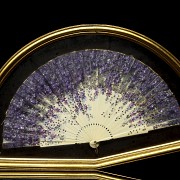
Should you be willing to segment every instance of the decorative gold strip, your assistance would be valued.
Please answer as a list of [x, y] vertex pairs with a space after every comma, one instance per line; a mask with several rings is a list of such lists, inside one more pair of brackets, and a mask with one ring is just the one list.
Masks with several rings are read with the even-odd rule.
[[110, 180], [137, 180], [137, 179], [125, 176], [117, 175], [108, 173], [100, 172], [0, 172], [0, 178], [7, 179], [11, 178], [14, 179], [24, 179], [24, 178], [33, 180], [34, 179], [77, 179], [86, 179], [91, 180], [89, 179]]
[[173, 142], [159, 145], [127, 152], [101, 158], [95, 159], [46, 159], [24, 158], [0, 158], [0, 171], [7, 171], [9, 170], [18, 171], [18, 170], [25, 171], [33, 170], [42, 171], [92, 171], [96, 169], [101, 169], [107, 167], [130, 162], [160, 155], [180, 150], [180, 140]]
[[153, 157], [160, 155], [166, 154], [170, 152], [180, 151], [180, 140], [178, 141], [172, 142], [154, 146], [146, 148], [144, 148], [132, 151], [119, 154], [103, 158], [96, 160], [98, 161], [97, 164], [96, 168], [102, 168], [110, 166], [114, 166], [120, 164], [126, 163], [138, 160], [141, 160], [146, 158]]
[[164, 61], [176, 72], [179, 77], [180, 75], [180, 63], [177, 58], [166, 49], [156, 42], [149, 38], [141, 34], [131, 30], [124, 28], [115, 26], [107, 25], [98, 25], [96, 24], [92, 25], [87, 24], [83, 25], [78, 25], [60, 29], [46, 34], [32, 41], [23, 47], [12, 56], [4, 65], [0, 70], [0, 87], [2, 84], [13, 69], [27, 56], [36, 50], [43, 46], [52, 42], [66, 38], [82, 35], [93, 34], [102, 34], [112, 36], [114, 36], [132, 41], [148, 49], [158, 56]]

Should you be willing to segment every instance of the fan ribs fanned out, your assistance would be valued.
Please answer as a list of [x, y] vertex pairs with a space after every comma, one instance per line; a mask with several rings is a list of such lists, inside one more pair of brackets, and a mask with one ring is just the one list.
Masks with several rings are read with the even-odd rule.
[[155, 72], [151, 68], [132, 56], [109, 50], [95, 49], [88, 49], [68, 53], [55, 58], [40, 67], [27, 78], [17, 91], [10, 103], [4, 122], [3, 133], [3, 148], [11, 148], [35, 146], [42, 146], [40, 147], [53, 146], [98, 142], [139, 134], [148, 133], [148, 131], [180, 124], [180, 112], [179, 105], [175, 97], [164, 80]]

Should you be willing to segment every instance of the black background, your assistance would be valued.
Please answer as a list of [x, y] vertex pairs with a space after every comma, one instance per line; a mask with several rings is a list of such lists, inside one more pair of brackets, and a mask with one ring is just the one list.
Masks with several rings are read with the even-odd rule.
[[[25, 45], [38, 37], [54, 30], [69, 26], [83, 24], [105, 24], [114, 25], [130, 29], [140, 33], [154, 40], [163, 46], [179, 59], [180, 59], [180, 48], [179, 44], [180, 38], [180, 26], [179, 28], [180, 17], [177, 4], [172, 2], [164, 2], [158, 5], [152, 2], [144, 1], [144, 3], [133, 3], [128, 0], [126, 4], [119, 1], [85, 1], [81, 2], [69, 1], [52, 1], [42, 2], [25, 1], [21, 3], [15, 2], [1, 1], [0, 6], [0, 67], [17, 51]], [[178, 179], [179, 175], [179, 166], [180, 158], [179, 152], [130, 163], [106, 169], [107, 171], [140, 179], [170, 179]]]

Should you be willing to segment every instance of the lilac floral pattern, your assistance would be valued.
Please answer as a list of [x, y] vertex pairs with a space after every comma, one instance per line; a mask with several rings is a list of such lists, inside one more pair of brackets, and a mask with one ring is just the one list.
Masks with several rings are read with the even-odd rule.
[[55, 146], [79, 143], [89, 143], [93, 147], [93, 142], [97, 142], [139, 134], [148, 133], [148, 131], [175, 125], [180, 124], [180, 112], [179, 105], [175, 97], [163, 79], [149, 67], [137, 59], [132, 56], [113, 51], [98, 49], [88, 49], [68, 53], [57, 57], [51, 60], [39, 68], [28, 77], [20, 87], [11, 101], [4, 120], [3, 133], [3, 148], [12, 148], [34, 146], [39, 146], [43, 147], [50, 146]]

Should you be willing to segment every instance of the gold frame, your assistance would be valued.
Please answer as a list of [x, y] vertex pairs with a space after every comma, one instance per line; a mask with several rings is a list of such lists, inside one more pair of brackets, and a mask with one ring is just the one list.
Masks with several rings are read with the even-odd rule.
[[180, 140], [169, 143], [149, 147], [123, 153], [113, 155], [101, 158], [95, 159], [50, 159], [28, 158], [0, 158], [0, 171], [7, 171], [11, 170], [16, 171], [22, 170], [20, 171], [34, 171], [32, 170], [41, 171], [46, 171], [44, 172], [51, 171], [85, 171], [83, 172], [91, 171], [117, 165], [147, 158], [153, 157], [158, 155], [162, 155], [168, 153], [178, 151], [180, 150]]
[[[93, 172], [99, 169], [115, 165], [129, 162], [142, 159], [173, 152], [180, 150], [180, 140], [172, 142], [149, 147], [127, 152], [96, 159], [55, 159], [21, 158], [8, 158], [0, 157], [0, 178], [3, 174], [2, 172], [8, 171], [12, 171], [16, 172], [20, 170], [25, 172], [26, 171], [32, 172], [34, 170], [41, 172], [56, 171], [61, 171], [68, 175], [69, 171]], [[52, 42], [66, 38], [73, 37], [78, 35], [95, 34], [99, 34], [113, 36], [126, 39], [130, 41], [134, 42], [146, 48], [152, 52], [164, 61], [174, 70], [176, 74], [180, 77], [180, 63], [177, 58], [166, 49], [156, 42], [149, 38], [141, 34], [131, 30], [125, 28], [109, 25], [86, 24], [84, 25], [78, 25], [60, 29], [46, 34], [34, 40], [22, 48], [13, 55], [4, 65], [0, 70], [0, 87], [15, 67], [26, 57], [31, 53], [39, 48]], [[18, 175], [18, 173], [15, 173], [14, 176]], [[35, 172], [34, 176], [37, 174]]]
[[62, 180], [69, 179], [67, 180], [73, 179], [77, 180], [84, 179], [88, 179], [88, 180], [92, 179], [97, 180], [97, 179], [102, 180], [106, 179], [107, 180], [136, 180], [138, 179], [129, 177], [125, 176], [117, 175], [111, 173], [107, 173], [99, 171], [95, 171], [95, 172], [57, 172], [7, 172], [9, 173], [0, 172], [0, 178], [4, 178], [2, 179], [9, 178], [7, 179], [15, 178], [16, 180], [19, 179], [30, 179], [32, 180], [34, 177], [36, 180], [39, 179], [64, 179]]

